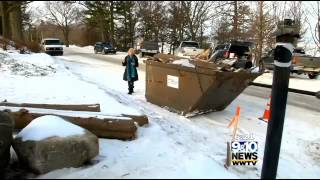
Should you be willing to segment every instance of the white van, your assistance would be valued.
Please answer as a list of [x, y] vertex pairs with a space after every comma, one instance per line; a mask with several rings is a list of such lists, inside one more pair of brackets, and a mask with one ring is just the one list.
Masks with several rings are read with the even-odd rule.
[[55, 38], [44, 38], [43, 40], [42, 38], [41, 44], [41, 48], [42, 52], [44, 52], [51, 55], [63, 55], [63, 44], [59, 39]]

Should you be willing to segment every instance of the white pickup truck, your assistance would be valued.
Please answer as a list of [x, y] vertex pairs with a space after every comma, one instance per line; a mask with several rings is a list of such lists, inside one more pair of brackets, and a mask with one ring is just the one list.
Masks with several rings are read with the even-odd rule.
[[177, 49], [175, 50], [174, 55], [183, 57], [186, 56], [188, 57], [197, 55], [197, 54], [201, 53], [204, 49], [200, 49], [200, 46], [198, 42], [192, 41], [182, 41]]

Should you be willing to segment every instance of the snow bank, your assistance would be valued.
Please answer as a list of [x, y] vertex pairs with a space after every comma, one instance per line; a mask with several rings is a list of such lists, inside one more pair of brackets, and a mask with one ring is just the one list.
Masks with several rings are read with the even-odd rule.
[[16, 75], [20, 75], [28, 77], [31, 76], [45, 76], [56, 72], [57, 65], [54, 60], [53, 58], [48, 55], [43, 53], [37, 54], [27, 54], [9, 53], [4, 51], [0, 51], [0, 66], [2, 70], [3, 71], [7, 71], [12, 74]]
[[40, 141], [47, 138], [56, 136], [59, 137], [65, 137], [77, 135], [82, 135], [85, 133], [84, 129], [78, 126], [66, 121], [63, 119], [59, 117], [50, 115], [46, 115], [35, 119], [29, 124], [16, 136], [17, 138], [21, 137], [23, 142], [24, 141]]
[[[4, 52], [0, 52], [0, 82], [2, 82], [0, 90], [0, 101], [6, 100], [19, 103], [36, 103], [59, 104], [90, 104], [101, 103], [101, 114], [112, 116], [120, 116], [124, 114], [129, 115], [141, 115], [141, 113], [135, 109], [137, 107], [129, 107], [125, 104], [121, 104], [98, 87], [88, 82], [83, 81], [69, 71], [67, 67], [56, 58], [43, 53], [25, 54], [11, 54]], [[73, 115], [77, 115], [77, 112], [73, 112]], [[104, 76], [108, 76], [107, 71]]]
[[86, 46], [82, 47], [82, 48], [90, 50], [93, 50], [94, 48], [94, 46], [90, 45], [88, 46]]
[[73, 45], [69, 45], [69, 47], [66, 47], [66, 45], [63, 45], [63, 48], [68, 48], [72, 47], [72, 48], [76, 47], [80, 47], [79, 46], [72, 44]]
[[180, 60], [176, 60], [171, 63], [174, 64], [179, 64], [183, 66], [194, 68], [195, 68], [195, 65], [191, 64], [188, 59], [182, 59]]
[[[305, 77], [296, 75], [292, 75], [290, 78], [289, 84], [289, 88], [304, 90], [314, 92], [318, 92], [320, 89], [320, 81], [317, 79], [308, 79], [308, 77]], [[259, 83], [263, 84], [272, 85], [273, 79], [273, 73], [265, 73], [263, 74], [254, 80], [255, 83]]]

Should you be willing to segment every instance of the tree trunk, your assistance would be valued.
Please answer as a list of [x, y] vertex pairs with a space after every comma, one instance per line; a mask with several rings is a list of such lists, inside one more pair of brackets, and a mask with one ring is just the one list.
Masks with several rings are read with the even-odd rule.
[[238, 12], [237, 1], [234, 1], [234, 9], [233, 24], [233, 37], [235, 41], [238, 37]]
[[19, 5], [13, 9], [9, 14], [11, 28], [12, 36], [12, 40], [19, 43], [23, 43], [24, 41], [22, 29], [22, 16], [21, 5]]
[[203, 23], [201, 23], [200, 28], [200, 46], [203, 47]]
[[[260, 63], [262, 55], [263, 45], [263, 30], [264, 32], [263, 25], [263, 1], [260, 1], [259, 4], [259, 30], [258, 47], [258, 57], [256, 57], [258, 61], [255, 62]], [[255, 64], [258, 65], [260, 64]]]
[[69, 27], [65, 27], [64, 34], [63, 32], [64, 36], [65, 42], [66, 47], [69, 47]]
[[[2, 16], [1, 9], [2, 9], [0, 6], [0, 33], [1, 37], [3, 34], [2, 21]], [[0, 5], [1, 7], [1, 3]]]
[[4, 38], [6, 38], [10, 39], [11, 37], [10, 29], [9, 14], [7, 11], [8, 7], [9, 7], [8, 2], [4, 1], [0, 1], [0, 9], [1, 7], [0, 11], [2, 12], [1, 17], [2, 15], [2, 33]]
[[110, 26], [111, 28], [110, 37], [111, 42], [114, 46], [115, 41], [114, 40], [114, 2], [112, 1], [110, 1]]
[[131, 44], [131, 47], [134, 48], [133, 42], [134, 36], [134, 25], [132, 16], [133, 16], [131, 12], [131, 8], [130, 6], [128, 10], [129, 14], [129, 30], [130, 34], [129, 32], [130, 35], [129, 40]]

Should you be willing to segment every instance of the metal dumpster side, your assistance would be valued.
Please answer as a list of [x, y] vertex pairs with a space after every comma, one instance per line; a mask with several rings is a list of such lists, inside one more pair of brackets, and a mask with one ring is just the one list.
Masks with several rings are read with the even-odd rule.
[[218, 111], [225, 109], [249, 84], [253, 80], [261, 74], [251, 73], [246, 71], [238, 72], [226, 72], [203, 67], [196, 66], [195, 68], [172, 64], [167, 64], [149, 60], [151, 61], [146, 61], [146, 94], [145, 94], [147, 101], [160, 106], [168, 107], [173, 111], [180, 113], [184, 115], [191, 113]]

